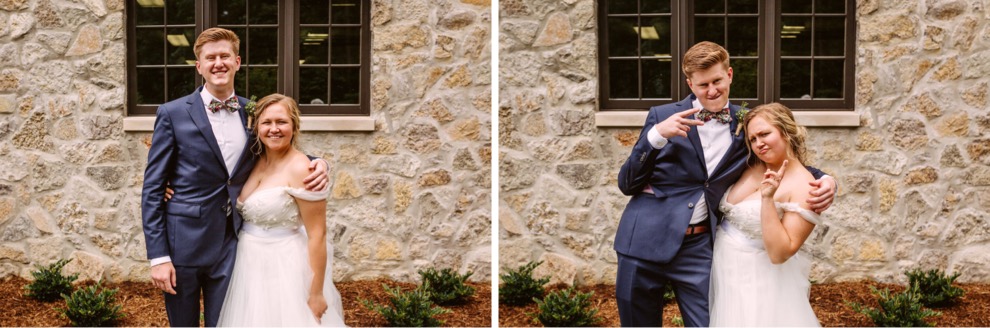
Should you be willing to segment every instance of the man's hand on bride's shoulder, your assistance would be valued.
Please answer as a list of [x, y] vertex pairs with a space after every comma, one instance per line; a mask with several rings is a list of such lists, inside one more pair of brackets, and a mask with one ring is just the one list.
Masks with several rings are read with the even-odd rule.
[[808, 191], [811, 197], [806, 200], [812, 210], [819, 214], [823, 213], [826, 210], [832, 205], [836, 192], [836, 180], [832, 177], [827, 175], [817, 180], [808, 183], [815, 189]]
[[325, 159], [316, 159], [311, 161], [310, 160], [309, 168], [311, 172], [303, 181], [308, 191], [317, 192], [323, 192], [329, 185], [329, 180], [328, 176], [329, 166]]

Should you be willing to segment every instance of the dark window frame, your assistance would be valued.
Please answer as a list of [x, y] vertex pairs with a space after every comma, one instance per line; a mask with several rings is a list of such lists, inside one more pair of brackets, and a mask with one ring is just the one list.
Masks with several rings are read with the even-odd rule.
[[[359, 0], [360, 10], [360, 64], [359, 77], [359, 104], [329, 104], [329, 98], [324, 105], [299, 104], [303, 116], [370, 116], [371, 26], [371, 0]], [[300, 24], [298, 23], [301, 7], [297, 2], [280, 0], [278, 16], [280, 20], [278, 28], [278, 35], [285, 40], [293, 40], [290, 47], [284, 42], [277, 42], [278, 67], [276, 91], [298, 99], [299, 82], [299, 61], [300, 51], [298, 41]], [[127, 61], [126, 69], [127, 93], [126, 111], [128, 116], [154, 116], [160, 104], [137, 104], [137, 68], [136, 19], [135, 8], [138, 4], [133, 0], [125, 0]], [[216, 0], [194, 0], [195, 10], [195, 36], [207, 28], [218, 26], [217, 9]], [[204, 84], [203, 78], [196, 72], [194, 84], [198, 87]], [[171, 95], [166, 93], [166, 101], [170, 101], [189, 94]], [[162, 65], [142, 65], [150, 67], [165, 67], [171, 65], [167, 63]], [[163, 24], [154, 27], [168, 28], [175, 25]], [[245, 52], [243, 35], [241, 53]], [[164, 92], [168, 92], [167, 78]]]
[[[759, 24], [757, 70], [764, 73], [758, 75], [757, 84], [757, 98], [730, 98], [735, 102], [745, 101], [754, 104], [777, 101], [795, 110], [808, 111], [853, 111], [855, 104], [856, 25], [855, 14], [856, 5], [854, 0], [845, 0], [846, 11], [842, 14], [828, 14], [814, 13], [806, 15], [820, 17], [845, 16], [843, 86], [843, 98], [806, 100], [781, 98], [780, 68], [781, 52], [780, 28], [783, 23], [781, 0], [758, 2], [760, 7], [758, 15]], [[610, 75], [608, 50], [609, 44], [607, 20], [608, 16], [608, 0], [599, 0], [597, 5], [599, 48], [599, 107], [601, 111], [647, 110], [650, 106], [679, 101], [691, 93], [686, 83], [686, 77], [680, 67], [684, 51], [694, 44], [694, 16], [731, 16], [735, 14], [695, 14], [694, 1], [682, 0], [671, 0], [671, 76], [671, 99], [609, 99]], [[642, 72], [636, 79], [636, 87], [640, 88]], [[617, 15], [610, 16], [638, 16], [639, 14]], [[636, 8], [640, 8], [639, 3], [646, 0], [638, 0]], [[818, 57], [812, 52], [810, 59]], [[773, 54], [772, 58], [767, 59], [767, 54]]]

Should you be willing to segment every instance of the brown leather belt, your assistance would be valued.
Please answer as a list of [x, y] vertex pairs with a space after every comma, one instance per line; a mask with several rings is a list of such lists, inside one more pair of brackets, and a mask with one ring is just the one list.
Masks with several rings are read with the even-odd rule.
[[686, 231], [686, 235], [691, 235], [709, 232], [710, 230], [709, 221], [705, 221], [700, 223], [696, 225], [689, 225]]

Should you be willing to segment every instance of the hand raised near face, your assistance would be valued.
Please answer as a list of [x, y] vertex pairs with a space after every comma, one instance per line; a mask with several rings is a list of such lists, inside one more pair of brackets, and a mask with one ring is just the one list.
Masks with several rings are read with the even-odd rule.
[[687, 133], [690, 129], [691, 126], [703, 125], [704, 122], [694, 119], [689, 119], [688, 117], [700, 111], [700, 107], [691, 109], [676, 113], [665, 120], [655, 125], [654, 127], [659, 134], [665, 139], [669, 139], [674, 136], [678, 136], [687, 137]]
[[761, 184], [760, 188], [761, 194], [764, 199], [768, 198], [772, 199], [784, 175], [785, 169], [789, 161], [785, 160], [778, 171], [774, 171], [769, 168], [767, 170], [764, 174], [764, 179]]

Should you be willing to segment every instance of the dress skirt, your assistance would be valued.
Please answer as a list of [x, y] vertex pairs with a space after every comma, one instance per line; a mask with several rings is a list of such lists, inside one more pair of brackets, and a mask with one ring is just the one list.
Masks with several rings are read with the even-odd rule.
[[328, 242], [328, 257], [324, 289], [324, 295], [329, 307], [318, 324], [307, 303], [313, 273], [308, 258], [307, 238], [303, 229], [277, 229], [265, 230], [246, 224], [240, 233], [236, 259], [231, 280], [221, 312], [219, 322], [219, 326], [344, 326], [341, 299], [332, 279], [332, 268], [333, 251]]

